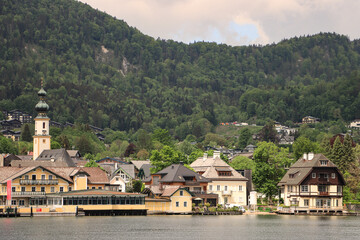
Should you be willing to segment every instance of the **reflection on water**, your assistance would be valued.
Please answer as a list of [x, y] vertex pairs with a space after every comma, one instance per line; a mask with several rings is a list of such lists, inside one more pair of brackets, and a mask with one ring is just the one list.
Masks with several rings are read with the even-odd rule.
[[242, 215], [244, 216], [135, 216], [127, 217], [123, 216], [117, 217], [46, 217], [24, 218], [0, 218], [0, 239], [80, 239], [263, 239], [360, 239], [360, 218], [356, 217], [340, 217], [296, 216], [278, 216], [274, 215], [268, 216]]

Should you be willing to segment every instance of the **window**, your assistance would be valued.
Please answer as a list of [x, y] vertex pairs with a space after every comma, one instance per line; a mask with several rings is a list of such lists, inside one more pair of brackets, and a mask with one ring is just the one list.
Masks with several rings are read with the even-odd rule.
[[217, 185], [217, 191], [220, 191], [220, 185]]
[[244, 186], [240, 185], [239, 186], [239, 191], [243, 191], [243, 188], [242, 187]]
[[342, 186], [338, 185], [337, 188], [337, 192], [338, 194], [342, 194]]
[[308, 192], [308, 185], [301, 185], [301, 192]]
[[304, 206], [307, 206], [305, 207], [309, 206], [309, 199], [304, 199]]
[[11, 200], [11, 205], [16, 205], [17, 203], [17, 201], [15, 200]]
[[320, 165], [323, 166], [327, 166], [328, 165], [328, 161], [326, 160], [320, 160]]
[[53, 192], [51, 193], [55, 192], [55, 187], [51, 186], [53, 187], [50, 187], [50, 192]]
[[24, 206], [25, 205], [25, 201], [23, 200], [19, 200], [19, 206]]
[[53, 175], [49, 175], [48, 177], [50, 181], [51, 180], [53, 179]]
[[16, 187], [12, 187], [12, 192], [15, 192], [16, 191]]
[[181, 195], [179, 196], [183, 196], [183, 191], [181, 190], [179, 194]]
[[328, 179], [329, 175], [326, 173], [320, 173], [319, 176], [320, 179]]
[[212, 191], [213, 190], [213, 186], [211, 185], [209, 185], [209, 191]]
[[25, 175], [24, 178], [26, 180], [30, 179], [29, 178], [29, 175]]
[[68, 187], [68, 191], [72, 191], [72, 187]]
[[187, 202], [185, 200], [184, 204], [184, 207], [187, 207]]
[[228, 191], [228, 186], [224, 186], [224, 191]]
[[64, 191], [64, 187], [61, 187], [59, 188], [61, 193], [62, 192]]
[[102, 187], [98, 187], [98, 189], [102, 189]]
[[176, 204], [176, 207], [179, 207], [179, 202], [177, 200]]
[[43, 139], [43, 143], [46, 143], [46, 141], [47, 140]]
[[335, 173], [331, 173], [331, 178], [334, 179], [335, 179], [336, 175]]
[[41, 179], [44, 180], [45, 180], [45, 175], [41, 175]]
[[96, 187], [92, 187], [91, 189], [96, 189]]
[[21, 192], [25, 192], [26, 191], [26, 187], [22, 186], [21, 188]]
[[232, 172], [230, 171], [219, 171], [218, 174], [218, 176], [232, 176]]
[[31, 191], [34, 192], [36, 192], [36, 187], [31, 187]]
[[45, 187], [41, 187], [41, 192], [45, 192]]
[[312, 173], [312, 178], [316, 178], [316, 173]]
[[318, 185], [318, 191], [321, 192], [327, 192], [327, 186], [325, 185]]
[[338, 200], [336, 198], [335, 202], [335, 206], [338, 207]]
[[32, 180], [36, 180], [36, 175], [32, 175]]
[[289, 185], [288, 186], [288, 192], [292, 192], [293, 186]]
[[294, 178], [295, 176], [295, 174], [289, 174], [289, 178]]

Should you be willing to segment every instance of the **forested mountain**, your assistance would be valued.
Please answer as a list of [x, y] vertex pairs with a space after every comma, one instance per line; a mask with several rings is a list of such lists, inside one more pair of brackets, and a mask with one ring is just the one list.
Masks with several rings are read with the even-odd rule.
[[154, 39], [127, 25], [124, 21], [116, 19], [85, 4], [71, 0], [0, 0], [0, 110], [10, 110], [15, 108], [34, 114], [34, 106], [38, 100], [36, 93], [40, 85], [40, 78], [44, 77], [50, 108], [50, 116], [54, 121], [89, 123], [97, 126], [129, 131], [141, 128], [151, 131], [157, 127], [174, 130], [175, 135], [183, 140], [188, 133], [200, 137], [211, 126], [223, 121], [239, 121], [262, 122], [268, 118], [282, 122], [290, 121], [297, 122], [307, 114], [326, 120], [352, 120], [360, 117], [360, 40], [349, 41], [348, 37], [332, 33], [322, 33], [312, 36], [298, 37], [265, 46], [245, 46], [233, 47], [222, 44], [199, 42], [188, 44], [168, 40]]

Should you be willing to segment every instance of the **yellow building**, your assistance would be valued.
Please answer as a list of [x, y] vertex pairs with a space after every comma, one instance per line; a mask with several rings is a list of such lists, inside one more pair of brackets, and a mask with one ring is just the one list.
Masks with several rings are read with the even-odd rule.
[[[0, 205], [23, 207], [34, 206], [48, 206], [47, 197], [50, 194], [60, 193], [77, 190], [96, 189], [104, 189], [109, 183], [106, 173], [99, 168], [91, 167], [84, 168], [72, 167], [47, 168], [40, 166], [34, 167], [4, 167], [0, 168]], [[11, 200], [6, 201], [8, 193], [9, 180], [11, 184]]]
[[149, 195], [149, 197], [145, 198], [145, 205], [147, 210], [149, 214], [162, 213], [183, 214], [192, 213], [192, 204], [193, 194], [185, 188], [181, 188], [178, 186], [168, 186], [163, 192], [160, 197], [155, 195], [157, 194], [152, 193], [150, 189], [147, 189], [143, 192]]
[[231, 167], [220, 158], [220, 152], [215, 151], [213, 157], [208, 157], [205, 152], [204, 156], [199, 158], [190, 165], [195, 171], [211, 181], [208, 185], [207, 193], [218, 194], [218, 203], [224, 205], [229, 204], [242, 206], [247, 205], [247, 197], [246, 184], [248, 179], [243, 176]]

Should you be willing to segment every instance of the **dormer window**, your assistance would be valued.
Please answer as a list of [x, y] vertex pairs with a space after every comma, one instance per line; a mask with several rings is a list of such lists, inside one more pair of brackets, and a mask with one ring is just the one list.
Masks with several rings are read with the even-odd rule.
[[185, 181], [195, 181], [194, 177], [190, 176], [185, 176], [183, 177]]
[[327, 166], [328, 165], [328, 161], [326, 160], [320, 160], [320, 165], [323, 166]]
[[228, 171], [218, 171], [218, 175], [221, 176], [232, 176], [232, 172]]
[[295, 174], [289, 174], [289, 178], [295, 178]]

